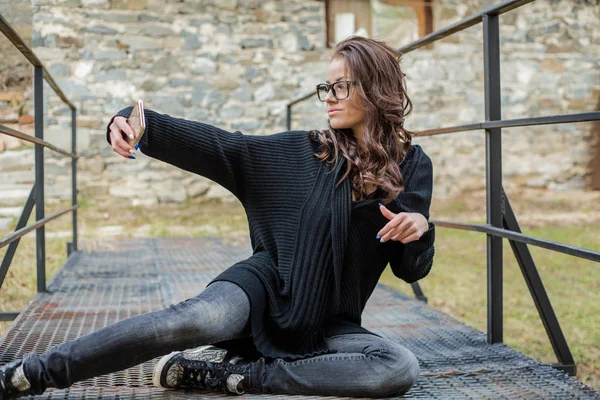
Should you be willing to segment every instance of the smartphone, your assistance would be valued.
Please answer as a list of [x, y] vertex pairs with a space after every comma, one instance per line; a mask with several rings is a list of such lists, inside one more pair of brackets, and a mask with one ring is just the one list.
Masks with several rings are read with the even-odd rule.
[[139, 149], [139, 143], [145, 131], [146, 125], [143, 103], [142, 100], [137, 100], [130, 116], [127, 120], [128, 123], [132, 128], [135, 134], [134, 140], [127, 137], [126, 142], [135, 149]]

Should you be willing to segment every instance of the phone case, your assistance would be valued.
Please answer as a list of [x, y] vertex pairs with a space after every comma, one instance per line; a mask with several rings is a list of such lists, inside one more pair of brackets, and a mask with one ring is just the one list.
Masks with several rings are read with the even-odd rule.
[[127, 143], [136, 149], [139, 147], [139, 143], [145, 131], [146, 125], [143, 104], [142, 100], [138, 100], [135, 105], [130, 116], [127, 121], [132, 128], [136, 135], [134, 139], [127, 138]]

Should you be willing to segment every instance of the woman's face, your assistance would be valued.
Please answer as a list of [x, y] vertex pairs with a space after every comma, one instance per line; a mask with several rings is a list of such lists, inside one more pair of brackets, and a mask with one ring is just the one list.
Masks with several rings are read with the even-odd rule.
[[[354, 83], [350, 83], [348, 88], [349, 94], [347, 98], [341, 100], [335, 99], [331, 89], [324, 99], [327, 106], [327, 113], [331, 127], [335, 129], [352, 129], [356, 138], [362, 140], [364, 132], [363, 124], [365, 119], [366, 112], [360, 106], [360, 99]], [[326, 83], [330, 84], [341, 81], [353, 81], [346, 67], [345, 59], [337, 57], [333, 59], [328, 69], [327, 78]], [[336, 91], [337, 97], [343, 98], [346, 93], [344, 85], [336, 86]]]

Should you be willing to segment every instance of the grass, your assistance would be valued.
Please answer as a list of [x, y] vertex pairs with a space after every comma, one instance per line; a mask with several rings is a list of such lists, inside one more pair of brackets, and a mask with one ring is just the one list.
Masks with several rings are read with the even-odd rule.
[[[600, 390], [600, 303], [598, 295], [600, 291], [600, 266], [593, 262], [531, 246], [530, 250], [558, 319], [578, 367], [578, 379], [595, 388]], [[478, 329], [483, 332], [487, 332], [486, 257], [486, 236], [480, 233], [442, 228], [436, 228], [436, 255], [432, 272], [420, 284], [431, 305]], [[538, 360], [549, 363], [557, 363], [556, 358], [522, 274], [508, 243], [504, 241], [503, 253], [504, 265], [504, 340], [506, 344]], [[567, 213], [563, 223], [542, 224], [534, 218], [530, 218], [533, 227], [521, 227], [524, 233], [538, 237], [600, 251], [600, 230], [596, 221], [570, 226]], [[536, 197], [524, 206], [520, 205], [524, 215], [532, 217], [532, 209], [544, 213], [575, 208], [564, 199], [545, 202]], [[456, 204], [458, 199], [437, 207], [438, 215], [453, 216], [456, 209], [469, 210], [470, 215], [481, 215], [481, 210]], [[411, 286], [398, 280], [388, 268], [382, 277], [382, 282], [412, 296]], [[592, 204], [583, 208], [597, 215], [598, 204]], [[467, 222], [482, 223], [477, 218]], [[466, 222], [459, 217], [453, 220]]]
[[[94, 240], [110, 234], [106, 227], [117, 226], [113, 232], [115, 237], [216, 236], [227, 238], [244, 238], [248, 236], [247, 221], [241, 204], [215, 201], [163, 205], [147, 208], [125, 206], [121, 203], [99, 205], [82, 199], [79, 214], [80, 241]], [[600, 304], [598, 300], [600, 269], [596, 263], [530, 246], [535, 261], [578, 367], [578, 379], [600, 390]], [[486, 240], [484, 234], [441, 228], [437, 228], [436, 257], [432, 273], [420, 283], [431, 305], [482, 331], [486, 332]], [[600, 250], [600, 230], [594, 216], [600, 215], [600, 196], [581, 196], [526, 192], [510, 198], [525, 233], [586, 248]], [[538, 360], [553, 363], [556, 359], [520, 271], [509, 246], [504, 242], [504, 337], [507, 344]], [[22, 240], [4, 285], [0, 290], [0, 310], [21, 310], [35, 295], [35, 234], [31, 233]], [[479, 192], [463, 198], [437, 200], [432, 207], [432, 218], [468, 222], [481, 222], [485, 215], [483, 195]], [[46, 241], [48, 278], [66, 261], [66, 244], [70, 237], [50, 238]], [[71, 216], [63, 216], [47, 225], [48, 236], [70, 231]], [[387, 270], [382, 278], [382, 282], [410, 294], [410, 286], [397, 279]], [[66, 207], [64, 204], [48, 206], [46, 215]], [[575, 211], [583, 212], [586, 218], [577, 220], [569, 217]], [[0, 323], [0, 336], [8, 329], [9, 323]], [[545, 220], [547, 214], [559, 218]], [[0, 249], [1, 258], [6, 249]]]

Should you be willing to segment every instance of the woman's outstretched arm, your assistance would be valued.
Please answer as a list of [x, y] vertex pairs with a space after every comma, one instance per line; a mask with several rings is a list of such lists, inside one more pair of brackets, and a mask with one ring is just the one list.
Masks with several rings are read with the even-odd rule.
[[[146, 130], [140, 142], [140, 148], [143, 153], [149, 156], [168, 163], [180, 168], [206, 177], [218, 183], [230, 191], [243, 202], [247, 188], [246, 181], [252, 173], [252, 166], [245, 136], [239, 132], [229, 132], [204, 123], [175, 118], [165, 114], [161, 114], [149, 109], [145, 109]], [[108, 125], [107, 130], [107, 141], [111, 143], [110, 128], [116, 117], [128, 118], [132, 111], [133, 107], [127, 107], [116, 114]]]
[[[421, 215], [428, 221], [432, 194], [433, 176], [432, 162], [419, 146], [413, 146], [410, 154], [400, 167], [404, 178], [405, 190], [400, 193], [395, 200], [395, 205], [401, 213], [417, 213]], [[426, 276], [432, 267], [434, 254], [435, 226], [428, 222], [428, 229], [416, 240], [405, 243], [398, 241], [390, 241], [390, 267], [396, 276], [410, 283], [414, 282]]]

